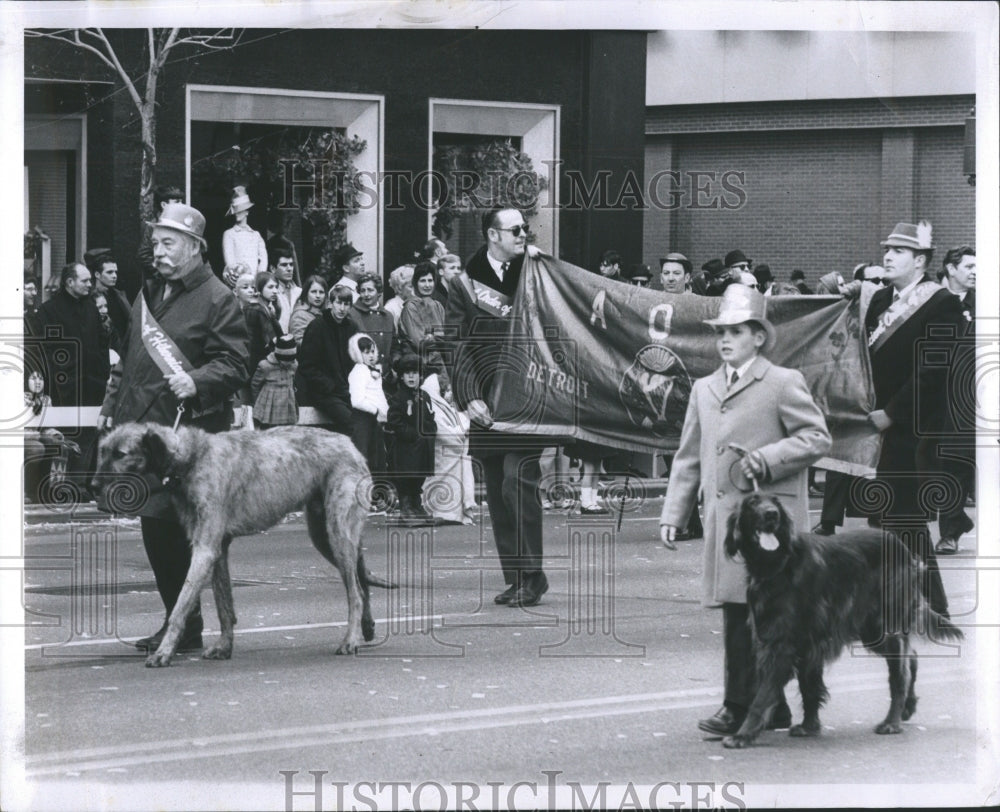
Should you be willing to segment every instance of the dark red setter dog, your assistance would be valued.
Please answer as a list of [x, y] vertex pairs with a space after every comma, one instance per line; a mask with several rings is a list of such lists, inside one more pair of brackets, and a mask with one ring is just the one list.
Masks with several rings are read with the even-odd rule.
[[918, 700], [914, 692], [918, 657], [910, 645], [909, 634], [919, 634], [935, 641], [963, 639], [963, 632], [925, 605], [920, 589], [921, 567], [899, 540], [878, 530], [862, 530], [843, 533], [830, 538], [798, 533], [780, 502], [775, 497], [755, 492], [745, 497], [738, 512], [730, 517], [725, 547], [729, 557], [743, 556], [750, 578], [747, 596], [756, 651], [758, 684], [756, 696], [738, 733], [723, 740], [725, 748], [748, 747], [764, 728], [784, 686], [796, 673], [803, 702], [804, 721], [790, 729], [790, 736], [814, 736], [820, 734], [819, 708], [829, 696], [823, 680], [824, 665], [838, 657], [845, 647], [857, 642], [887, 659], [891, 698], [888, 715], [874, 730], [880, 734], [901, 733], [901, 721], [911, 718]]

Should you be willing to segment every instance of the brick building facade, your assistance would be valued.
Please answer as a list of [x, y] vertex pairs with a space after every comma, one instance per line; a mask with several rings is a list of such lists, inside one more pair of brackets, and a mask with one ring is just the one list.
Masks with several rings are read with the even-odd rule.
[[[661, 201], [671, 203], [662, 189], [674, 187], [677, 177], [686, 193], [676, 206], [651, 206], [645, 211], [643, 254], [651, 264], [668, 250], [680, 250], [698, 265], [738, 247], [757, 263], [768, 262], [778, 280], [800, 267], [811, 282], [830, 270], [850, 271], [857, 262], [880, 260], [879, 242], [896, 222], [926, 217], [934, 224], [936, 245], [975, 244], [975, 188], [969, 185], [963, 172], [964, 123], [975, 97], [955, 95], [882, 100], [866, 99], [761, 102], [718, 105], [657, 106], [647, 109], [646, 181], [661, 173]], [[722, 179], [728, 173], [730, 192], [723, 194]], [[700, 185], [700, 196], [690, 191]]]

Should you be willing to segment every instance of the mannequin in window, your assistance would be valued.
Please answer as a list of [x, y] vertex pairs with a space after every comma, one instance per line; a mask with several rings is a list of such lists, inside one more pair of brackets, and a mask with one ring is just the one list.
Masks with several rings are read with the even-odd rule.
[[237, 279], [242, 273], [252, 273], [265, 272], [268, 268], [268, 260], [266, 247], [263, 237], [247, 223], [248, 213], [253, 204], [242, 185], [234, 187], [232, 203], [226, 214], [234, 216], [236, 223], [224, 232], [222, 245], [224, 261], [223, 279], [232, 289]]

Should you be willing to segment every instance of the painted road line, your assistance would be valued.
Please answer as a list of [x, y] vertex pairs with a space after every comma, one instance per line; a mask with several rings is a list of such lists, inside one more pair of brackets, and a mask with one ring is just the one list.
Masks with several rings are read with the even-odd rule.
[[[108, 747], [57, 752], [27, 757], [26, 761], [27, 775], [32, 777], [70, 772], [116, 769], [284, 750], [301, 750], [307, 747], [324, 747], [418, 736], [422, 737], [642, 714], [658, 713], [712, 706], [718, 704], [720, 692], [716, 687], [647, 694], [585, 698], [567, 701], [362, 720], [317, 726], [295, 727], [140, 743], [130, 743]], [[859, 679], [832, 679], [829, 684], [838, 694], [885, 689], [885, 678], [868, 675]], [[931, 675], [921, 680], [922, 684], [954, 683], [963, 676], [963, 669], [953, 668], [950, 672]]]

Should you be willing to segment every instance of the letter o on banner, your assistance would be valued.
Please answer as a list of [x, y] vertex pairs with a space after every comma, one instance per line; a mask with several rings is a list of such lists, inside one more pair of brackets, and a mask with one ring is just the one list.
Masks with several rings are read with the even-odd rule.
[[673, 305], [665, 303], [653, 307], [650, 311], [648, 324], [650, 340], [655, 342], [666, 340], [670, 335], [672, 319], [674, 311]]

